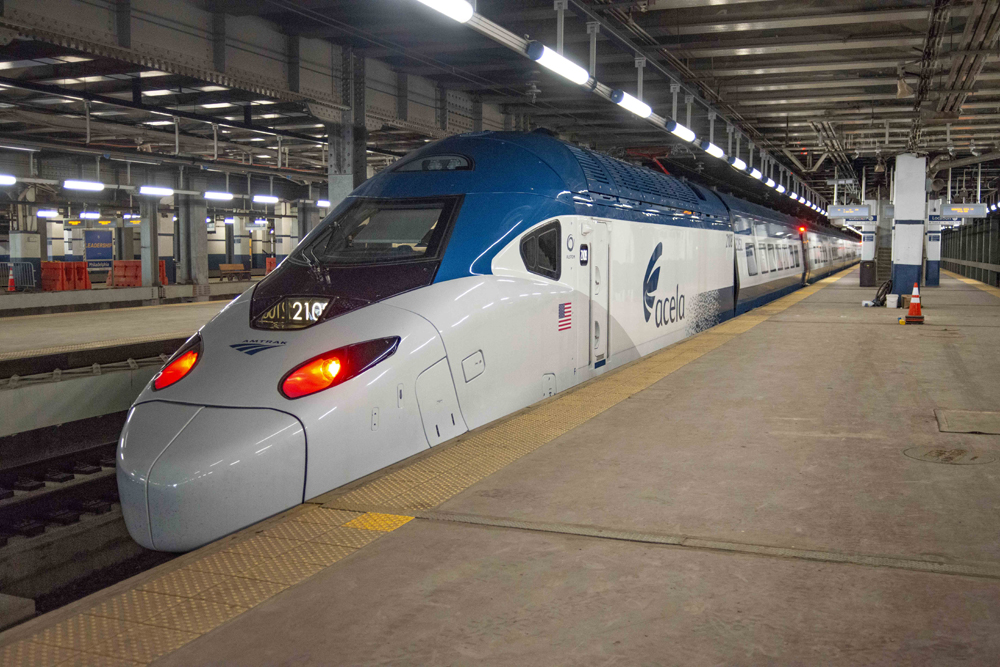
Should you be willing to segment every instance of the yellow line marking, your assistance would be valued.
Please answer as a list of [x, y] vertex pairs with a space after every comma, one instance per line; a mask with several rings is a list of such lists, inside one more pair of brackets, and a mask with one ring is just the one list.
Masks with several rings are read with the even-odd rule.
[[585, 422], [843, 277], [849, 270], [810, 285], [760, 308], [601, 376], [539, 405], [532, 406], [505, 420], [484, 427], [395, 471], [325, 495], [145, 573], [123, 593], [120, 586], [0, 634], [0, 664], [34, 665], [148, 663], [175, 650], [413, 520], [407, 513], [370, 511], [377, 508], [430, 509], [518, 459]]
[[986, 284], [980, 281], [965, 277], [961, 275], [945, 269], [941, 269], [941, 272], [964, 283], [974, 286], [979, 289], [1000, 298], [1000, 288], [994, 287]]

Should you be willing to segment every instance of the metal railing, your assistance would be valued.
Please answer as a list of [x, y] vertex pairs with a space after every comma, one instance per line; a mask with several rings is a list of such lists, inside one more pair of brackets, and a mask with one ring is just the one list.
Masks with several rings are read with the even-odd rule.
[[946, 230], [942, 233], [941, 255], [941, 266], [964, 276], [995, 286], [1000, 285], [1000, 241], [1000, 220], [993, 218], [977, 220], [962, 225], [954, 229]]
[[0, 265], [0, 291], [5, 291], [8, 289], [10, 276], [13, 271], [15, 290], [19, 291], [27, 289], [33, 289], [36, 287], [34, 267], [30, 262], [2, 262]]

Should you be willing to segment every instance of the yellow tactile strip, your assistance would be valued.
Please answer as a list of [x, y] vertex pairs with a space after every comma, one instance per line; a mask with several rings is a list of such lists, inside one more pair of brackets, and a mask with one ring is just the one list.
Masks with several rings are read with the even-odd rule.
[[176, 569], [142, 583], [48, 627], [23, 640], [0, 648], [0, 665], [88, 665], [147, 664], [206, 633], [283, 590], [298, 583], [411, 520], [413, 517], [326, 509], [315, 505], [306, 505], [260, 527], [249, 529], [219, 549], [207, 549]]
[[974, 279], [968, 278], [949, 270], [941, 269], [941, 272], [964, 283], [974, 286], [981, 290], [1000, 298], [1000, 288], [995, 287]]
[[0, 647], [0, 665], [144, 665], [175, 650], [291, 586], [297, 584], [413, 519], [402, 510], [430, 509], [514, 461], [590, 419], [846, 275], [845, 271], [589, 382], [575, 390], [520, 413], [507, 420], [472, 432], [457, 442], [390, 473], [358, 485], [347, 492], [332, 492], [180, 559], [178, 568], [168, 563], [167, 571], [73, 614], [54, 617], [59, 621], [21, 640]]

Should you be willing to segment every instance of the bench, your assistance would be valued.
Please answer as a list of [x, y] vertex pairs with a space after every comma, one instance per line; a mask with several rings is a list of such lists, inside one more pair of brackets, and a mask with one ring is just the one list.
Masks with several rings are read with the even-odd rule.
[[249, 269], [245, 268], [243, 264], [219, 264], [220, 275], [220, 279], [231, 280], [243, 280], [250, 281], [251, 273]]

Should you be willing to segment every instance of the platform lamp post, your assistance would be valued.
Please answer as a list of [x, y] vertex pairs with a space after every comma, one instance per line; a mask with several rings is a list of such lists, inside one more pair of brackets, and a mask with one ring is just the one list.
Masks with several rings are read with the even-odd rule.
[[140, 214], [141, 264], [142, 286], [160, 287], [159, 264], [159, 217], [158, 208], [159, 198], [142, 198], [139, 203]]

